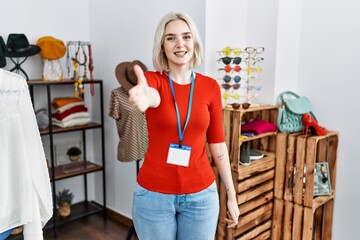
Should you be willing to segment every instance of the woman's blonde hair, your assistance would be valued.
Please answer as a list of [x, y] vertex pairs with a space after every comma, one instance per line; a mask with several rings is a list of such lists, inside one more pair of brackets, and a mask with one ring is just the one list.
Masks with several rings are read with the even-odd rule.
[[153, 64], [156, 71], [163, 72], [163, 71], [168, 72], [169, 70], [168, 61], [166, 56], [163, 50], [162, 46], [164, 42], [164, 38], [165, 28], [168, 23], [174, 20], [182, 20], [186, 22], [192, 34], [194, 43], [194, 54], [191, 63], [191, 68], [196, 68], [200, 66], [202, 62], [202, 45], [196, 24], [194, 22], [187, 14], [180, 12], [170, 12], [162, 18], [157, 28], [155, 35], [153, 49]]

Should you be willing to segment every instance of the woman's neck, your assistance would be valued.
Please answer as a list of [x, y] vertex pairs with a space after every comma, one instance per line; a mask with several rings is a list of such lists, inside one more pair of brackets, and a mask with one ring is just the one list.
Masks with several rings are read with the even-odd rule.
[[171, 69], [168, 73], [168, 74], [173, 81], [179, 84], [186, 84], [191, 83], [191, 78], [192, 70], [190, 69]]

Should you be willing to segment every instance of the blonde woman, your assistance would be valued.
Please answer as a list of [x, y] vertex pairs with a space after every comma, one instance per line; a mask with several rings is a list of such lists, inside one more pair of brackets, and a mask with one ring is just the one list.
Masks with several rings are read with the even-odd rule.
[[206, 142], [208, 143], [211, 153], [227, 191], [228, 223], [228, 227], [235, 227], [238, 222], [239, 212], [229, 164], [228, 151], [225, 142], [223, 129], [221, 97], [219, 85], [215, 80], [194, 71], [202, 62], [202, 46], [197, 28], [192, 19], [184, 13], [171, 12], [162, 18], [156, 30], [153, 51], [153, 62], [156, 72], [143, 72], [139, 66], [133, 66], [138, 80], [137, 85], [129, 90], [130, 100], [140, 111], [146, 112], [149, 137], [149, 147], [138, 176], [133, 199], [133, 221], [139, 239], [169, 240], [176, 239], [187, 240], [191, 239], [204, 240], [214, 239], [219, 213], [219, 202], [215, 177], [206, 152]]

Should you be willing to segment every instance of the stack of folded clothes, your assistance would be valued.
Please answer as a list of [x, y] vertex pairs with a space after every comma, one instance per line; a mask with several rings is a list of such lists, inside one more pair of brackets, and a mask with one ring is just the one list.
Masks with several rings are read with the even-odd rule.
[[51, 104], [53, 108], [52, 120], [52, 124], [63, 128], [72, 126], [83, 125], [88, 124], [91, 120], [91, 116], [84, 104], [83, 98], [77, 97], [61, 97], [59, 98], [54, 98]]
[[262, 134], [264, 133], [271, 132], [275, 132], [278, 130], [276, 125], [273, 124], [268, 121], [260, 119], [256, 119], [241, 124], [241, 134], [244, 135], [251, 137], [254, 135]]

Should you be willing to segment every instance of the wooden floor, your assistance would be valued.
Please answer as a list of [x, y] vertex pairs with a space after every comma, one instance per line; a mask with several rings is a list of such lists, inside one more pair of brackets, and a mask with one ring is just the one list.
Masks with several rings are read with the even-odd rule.
[[[102, 213], [98, 213], [100, 214], [95, 214], [88, 217], [67, 223], [58, 227], [58, 233], [57, 240], [121, 240], [125, 240], [127, 236], [129, 231], [129, 227], [112, 219], [108, 217], [106, 222], [104, 222]], [[53, 233], [52, 229], [46, 229], [44, 232], [44, 240], [55, 239]], [[134, 234], [130, 240], [137, 240], [138, 238]]]

